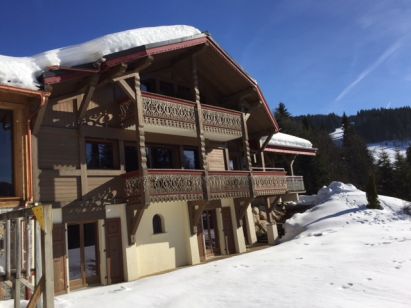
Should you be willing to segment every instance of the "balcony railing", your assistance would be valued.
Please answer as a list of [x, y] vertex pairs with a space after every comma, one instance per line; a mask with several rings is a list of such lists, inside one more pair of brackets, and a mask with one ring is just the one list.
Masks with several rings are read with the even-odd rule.
[[305, 192], [305, 188], [303, 178], [303, 176], [287, 176], [287, 191], [290, 192]]
[[250, 173], [246, 171], [210, 171], [208, 177], [209, 191], [210, 195], [210, 199], [233, 198], [250, 197]]
[[269, 171], [265, 172], [263, 171], [257, 172], [253, 171], [253, 183], [255, 194], [255, 196], [268, 196], [285, 194], [287, 190], [287, 183], [285, 174], [285, 171]]
[[203, 171], [191, 170], [152, 169], [148, 171], [148, 175], [143, 178], [136, 172], [127, 173], [125, 176], [126, 196], [129, 198], [138, 198], [144, 190], [148, 191], [151, 202], [174, 201], [181, 200], [190, 201], [203, 199], [203, 194], [202, 181]]
[[150, 93], [143, 93], [144, 120], [146, 125], [167, 127], [191, 131], [195, 134], [196, 130], [195, 104], [192, 102]]
[[202, 170], [158, 169], [149, 169], [146, 176], [143, 179], [138, 172], [130, 172], [125, 174], [125, 189], [127, 198], [135, 202], [139, 202], [139, 198], [144, 191], [148, 193], [151, 202], [182, 201], [188, 201], [203, 200], [205, 195], [204, 184], [208, 184], [208, 196], [209, 200], [213, 200], [227, 198], [247, 198], [252, 196], [256, 197], [281, 195], [290, 192], [300, 192], [304, 191], [304, 186], [302, 177], [285, 177], [285, 171], [209, 171], [207, 178]]
[[242, 136], [242, 132], [241, 113], [213, 106], [207, 105], [202, 105], [203, 123], [205, 132], [211, 135], [230, 135], [234, 137], [234, 138], [238, 138]]
[[[191, 136], [196, 136], [196, 111], [194, 102], [152, 93], [142, 92], [143, 108], [143, 113], [146, 131], [151, 131], [153, 132]], [[238, 138], [242, 136], [241, 112], [214, 106], [202, 104], [202, 109], [203, 125], [206, 138], [220, 140], [229, 140]], [[134, 107], [128, 100], [120, 104], [122, 127], [128, 127], [134, 125]]]

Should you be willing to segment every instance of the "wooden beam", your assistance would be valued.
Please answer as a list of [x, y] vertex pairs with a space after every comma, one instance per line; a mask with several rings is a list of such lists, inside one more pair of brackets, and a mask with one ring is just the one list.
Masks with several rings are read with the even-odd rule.
[[44, 289], [45, 283], [45, 279], [43, 275], [37, 284], [34, 290], [32, 297], [31, 297], [29, 302], [26, 307], [28, 308], [32, 308], [36, 307], [36, 306], [39, 301], [41, 297], [41, 295]]
[[237, 101], [242, 100], [247, 97], [253, 94], [258, 94], [256, 89], [255, 88], [255, 87], [250, 86], [235, 93], [229, 96], [224, 97], [224, 100], [227, 101]]
[[114, 82], [118, 82], [120, 80], [124, 80], [132, 78], [134, 78], [136, 73], [138, 73], [146, 68], [151, 65], [154, 60], [154, 57], [150, 56], [148, 56], [142, 63], [138, 65], [125, 75], [120, 76], [112, 79]]
[[[133, 90], [130, 85], [129, 85], [125, 79], [121, 78], [117, 80], [114, 80], [117, 82], [128, 97], [135, 102], [135, 94]], [[136, 73], [133, 74], [135, 78], [135, 75]]]
[[274, 132], [272, 132], [272, 133], [268, 135], [266, 139], [263, 143], [258, 151], [258, 153], [259, 153], [263, 152], [266, 147], [270, 141], [274, 134]]
[[127, 216], [129, 239], [129, 245], [132, 245], [136, 243], [136, 233], [137, 231], [143, 215], [146, 208], [140, 207], [136, 208], [131, 206], [126, 205], [127, 207]]
[[42, 96], [41, 101], [38, 112], [33, 124], [33, 128], [32, 133], [33, 135], [37, 135], [38, 134], [45, 115], [47, 109], [48, 101], [48, 97], [46, 96]]
[[79, 126], [81, 122], [84, 117], [89, 106], [89, 104], [95, 91], [100, 75], [93, 75], [90, 80], [87, 91], [83, 97], [82, 101], [80, 105], [78, 113], [77, 120]]

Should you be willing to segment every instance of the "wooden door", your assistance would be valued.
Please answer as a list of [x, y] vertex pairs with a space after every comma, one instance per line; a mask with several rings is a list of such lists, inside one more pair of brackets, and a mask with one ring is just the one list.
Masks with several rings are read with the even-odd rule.
[[65, 224], [53, 224], [53, 248], [54, 270], [54, 283], [55, 293], [58, 294], [65, 293], [67, 290], [67, 279], [65, 262], [66, 260], [66, 252], [65, 229]]
[[121, 226], [121, 222], [120, 218], [112, 218], [110, 219], [106, 219], [105, 223], [106, 243], [107, 270], [108, 284], [117, 283], [124, 281], [123, 258], [122, 245]]
[[231, 216], [231, 211], [229, 207], [223, 207], [222, 210], [222, 218], [223, 226], [224, 240], [227, 254], [232, 254], [236, 252], [234, 239], [233, 226]]

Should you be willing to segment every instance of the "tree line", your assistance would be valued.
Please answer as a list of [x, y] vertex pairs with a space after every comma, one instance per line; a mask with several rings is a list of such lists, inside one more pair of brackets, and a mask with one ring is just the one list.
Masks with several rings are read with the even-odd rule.
[[[310, 140], [318, 151], [318, 155], [314, 157], [299, 156], [294, 165], [295, 173], [303, 175], [307, 192], [311, 194], [315, 193], [323, 186], [335, 180], [353, 184], [360, 189], [365, 190], [370, 180], [370, 176], [374, 177], [378, 194], [388, 195], [411, 201], [411, 145], [408, 149], [405, 157], [397, 153], [395, 162], [391, 162], [386, 152], [382, 151], [378, 159], [374, 160], [367, 147], [366, 141], [358, 132], [358, 126], [352, 122], [352, 118], [345, 115], [338, 117], [340, 121], [336, 127], [343, 127], [343, 139], [340, 146], [336, 145], [329, 136], [330, 128], [325, 125], [318, 125], [318, 119], [311, 116], [293, 117], [288, 111], [284, 104], [280, 103], [274, 112], [277, 120], [283, 132], [301, 137]], [[392, 118], [391, 122], [395, 122]]]
[[[348, 117], [349, 120], [355, 128], [356, 132], [368, 143], [379, 142], [389, 140], [404, 140], [411, 139], [411, 107], [402, 107], [400, 108], [384, 108], [365, 110], [361, 110], [354, 115]], [[311, 126], [331, 132], [336, 128], [341, 126], [342, 117], [333, 113], [326, 115], [307, 115], [294, 117], [298, 122], [309, 121]]]

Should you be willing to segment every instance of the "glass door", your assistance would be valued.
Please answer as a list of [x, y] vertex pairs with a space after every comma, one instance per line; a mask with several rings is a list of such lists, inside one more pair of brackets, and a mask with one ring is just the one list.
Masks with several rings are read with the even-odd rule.
[[218, 239], [218, 234], [216, 216], [215, 210], [207, 210], [202, 213], [203, 232], [205, 247], [205, 252], [207, 257], [218, 255], [220, 254], [219, 244]]
[[97, 224], [95, 223], [84, 223], [80, 224], [70, 224], [67, 229], [68, 235], [68, 260], [69, 266], [70, 288], [73, 289], [84, 287], [90, 284], [98, 283], [98, 253]]

